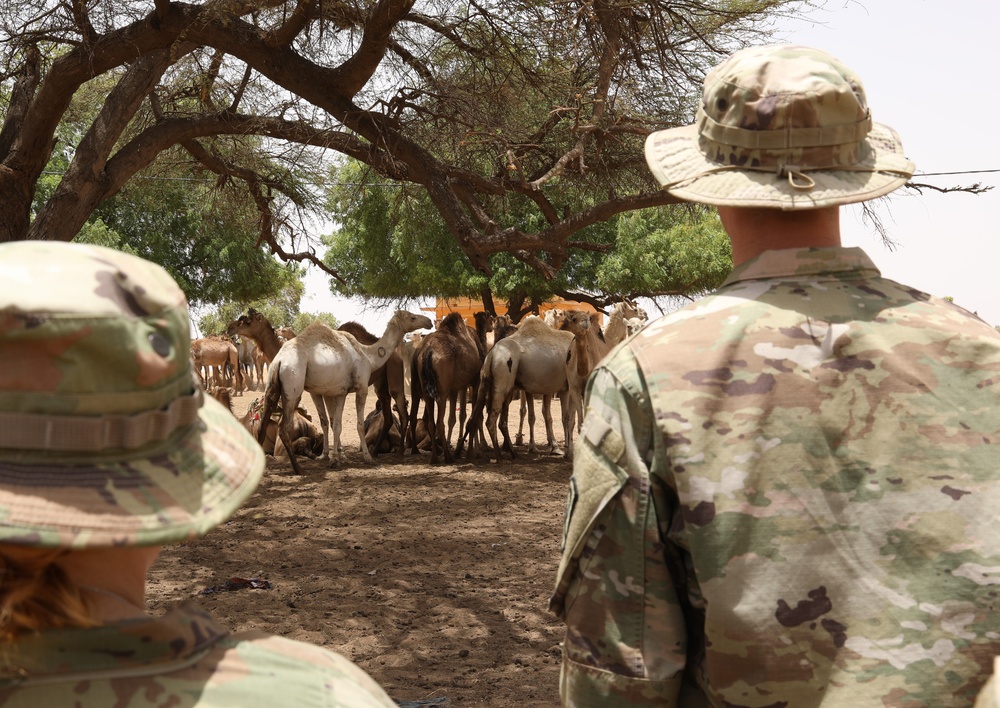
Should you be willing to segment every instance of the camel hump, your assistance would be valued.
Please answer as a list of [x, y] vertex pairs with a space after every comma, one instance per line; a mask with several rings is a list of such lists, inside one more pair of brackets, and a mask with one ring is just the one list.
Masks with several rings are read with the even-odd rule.
[[345, 332], [353, 335], [357, 340], [363, 344], [370, 345], [378, 341], [378, 337], [371, 333], [362, 325], [355, 321], [349, 321], [337, 327], [339, 331]]
[[543, 335], [548, 331], [553, 330], [542, 318], [533, 315], [524, 318], [519, 326], [518, 331], [534, 335]]
[[457, 312], [451, 312], [443, 319], [438, 328], [438, 331], [447, 330], [457, 334], [461, 331], [458, 327], [462, 326], [466, 326], [463, 318], [461, 314]]

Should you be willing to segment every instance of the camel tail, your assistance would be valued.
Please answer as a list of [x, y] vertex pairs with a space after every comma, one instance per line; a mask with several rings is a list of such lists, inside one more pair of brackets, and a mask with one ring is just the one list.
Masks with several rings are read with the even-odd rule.
[[267, 427], [266, 423], [270, 418], [278, 403], [280, 401], [283, 390], [280, 375], [280, 361], [278, 362], [273, 362], [268, 371], [268, 381], [265, 388], [264, 397], [261, 413], [261, 424], [257, 432], [258, 443], [262, 444], [265, 436]]
[[420, 375], [425, 395], [437, 400], [439, 397], [439, 385], [433, 363], [433, 351], [428, 351], [423, 360]]

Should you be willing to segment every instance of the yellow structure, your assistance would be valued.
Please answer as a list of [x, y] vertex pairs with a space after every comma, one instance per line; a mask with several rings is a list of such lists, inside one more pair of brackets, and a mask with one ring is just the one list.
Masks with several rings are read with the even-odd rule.
[[[434, 307], [422, 307], [421, 310], [429, 314], [433, 312], [433, 319], [438, 323], [451, 312], [459, 312], [469, 326], [475, 327], [474, 313], [483, 311], [483, 306], [481, 301], [468, 298], [442, 298], [438, 297]], [[545, 311], [556, 308], [581, 310], [594, 313], [598, 312], [592, 305], [564, 299], [553, 299], [539, 306], [539, 314], [543, 317]], [[497, 315], [506, 314], [507, 309], [502, 303], [496, 303]], [[603, 314], [598, 313], [599, 318], [598, 322], [603, 325]]]

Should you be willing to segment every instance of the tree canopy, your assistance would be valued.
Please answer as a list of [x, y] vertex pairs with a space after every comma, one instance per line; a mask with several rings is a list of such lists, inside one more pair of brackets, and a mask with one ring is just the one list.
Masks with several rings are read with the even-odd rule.
[[[336, 230], [326, 238], [326, 262], [336, 264], [344, 280], [332, 284], [335, 293], [349, 297], [364, 297], [385, 303], [431, 296], [480, 298], [490, 311], [492, 298], [503, 300], [515, 320], [553, 297], [587, 302], [601, 309], [621, 298], [695, 295], [718, 286], [731, 269], [731, 247], [715, 211], [695, 204], [626, 213], [582, 230], [578, 239], [611, 246], [607, 252], [579, 249], [569, 251], [563, 265], [554, 278], [548, 280], [506, 252], [490, 256], [490, 275], [473, 269], [428, 200], [425, 192], [385, 181], [360, 169], [356, 163], [342, 168], [335, 182], [346, 186], [333, 189], [331, 211], [340, 215]], [[529, 222], [533, 215], [507, 209], [507, 218]]]
[[[139, 177], [156, 173], [165, 157], [195, 163], [219, 190], [238, 189], [251, 213], [206, 229], [210, 214], [188, 214], [183, 228], [206, 234], [214, 249], [248, 237], [241, 227], [253, 213], [254, 240], [287, 262], [312, 262], [359, 291], [352, 262], [322, 261], [316, 256], [315, 225], [330, 152], [352, 158], [379, 178], [397, 183], [414, 195], [411, 208], [432, 215], [441, 257], [460, 263], [464, 280], [477, 277], [492, 287], [521, 283], [530, 297], [532, 278], [556, 282], [567, 269], [597, 280], [599, 269], [587, 255], [609, 253], [631, 223], [618, 215], [675, 201], [653, 185], [642, 157], [642, 140], [651, 130], [688, 122], [704, 71], [738, 46], [768, 39], [768, 19], [802, 6], [796, 0], [507, 0], [461, 3], [424, 0], [217, 0], [194, 2], [118, 0], [8, 0], [0, 9], [4, 72], [0, 76], [0, 241], [28, 238], [71, 240], [82, 230], [142, 233], [125, 209], [106, 204]], [[165, 245], [182, 232], [174, 214], [163, 215]], [[176, 251], [180, 268], [195, 247], [190, 241]], [[63, 161], [58, 176], [46, 172], [55, 154]], [[69, 121], [76, 129], [62, 136], [58, 128]], [[168, 258], [170, 248], [152, 250]]]

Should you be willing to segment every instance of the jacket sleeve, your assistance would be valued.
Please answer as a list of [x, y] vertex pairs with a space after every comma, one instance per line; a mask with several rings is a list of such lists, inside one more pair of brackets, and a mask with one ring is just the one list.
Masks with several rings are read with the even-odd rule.
[[677, 706], [686, 662], [687, 642], [684, 617], [665, 555], [663, 538], [671, 520], [660, 518], [669, 506], [657, 475], [651, 475], [651, 468], [666, 463], [662, 444], [657, 444], [653, 415], [637, 368], [631, 358], [619, 356], [595, 371], [588, 384], [587, 408], [575, 456], [563, 537], [563, 548], [556, 589], [549, 607], [566, 623], [560, 690], [563, 705], [576, 707]]

